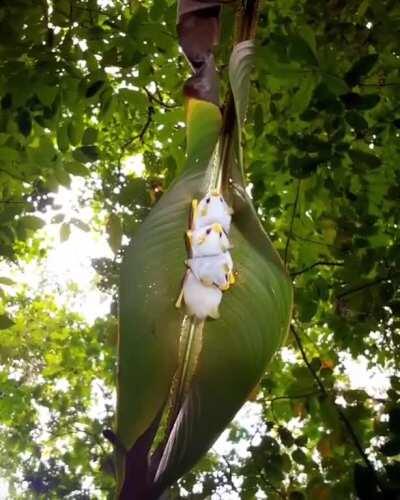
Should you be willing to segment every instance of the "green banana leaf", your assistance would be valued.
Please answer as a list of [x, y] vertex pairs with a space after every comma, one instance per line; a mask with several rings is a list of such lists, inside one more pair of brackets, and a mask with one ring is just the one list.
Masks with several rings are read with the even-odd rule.
[[[191, 468], [212, 445], [246, 400], [263, 375], [269, 361], [282, 344], [288, 331], [292, 305], [292, 287], [284, 271], [280, 258], [262, 227], [245, 189], [242, 167], [241, 134], [236, 125], [236, 134], [230, 144], [229, 158], [232, 182], [230, 186], [225, 186], [225, 195], [233, 206], [234, 212], [230, 237], [234, 247], [232, 251], [234, 266], [238, 276], [236, 285], [224, 294], [220, 309], [220, 319], [207, 322], [204, 329], [203, 348], [191, 386], [172, 429], [157, 471], [156, 482], [160, 493]], [[234, 97], [237, 123], [242, 123], [245, 115], [249, 85], [249, 75], [253, 64], [254, 46], [253, 41], [245, 41], [235, 47], [231, 57], [229, 70], [232, 92]]]
[[207, 184], [205, 172], [217, 141], [221, 125], [221, 116], [218, 106], [203, 101], [190, 100], [188, 104], [188, 149], [190, 153], [190, 164], [157, 204], [139, 229], [122, 262], [120, 285], [120, 320], [118, 364], [116, 436], [120, 445], [117, 449], [118, 457], [117, 463], [118, 481], [121, 488], [124, 477], [124, 450], [129, 451], [137, 440], [149, 427], [165, 403], [169, 395], [172, 378], [177, 368], [179, 338], [184, 311], [176, 309], [174, 305], [179, 294], [185, 269], [184, 261], [187, 257], [184, 236], [188, 226], [189, 214], [192, 198], [201, 195]]
[[[234, 246], [232, 253], [238, 282], [223, 296], [219, 320], [206, 320], [203, 331], [203, 346], [194, 377], [164, 447], [156, 461], [154, 499], [195, 464], [210, 447], [234, 416], [265, 372], [267, 364], [284, 340], [288, 329], [292, 300], [292, 289], [283, 269], [280, 259], [263, 229], [245, 190], [236, 141], [231, 141], [229, 152], [233, 182], [224, 188], [224, 193], [234, 210], [230, 238]], [[188, 150], [187, 167], [159, 202], [142, 225], [124, 259], [121, 272], [117, 431], [119, 459], [117, 463], [120, 486], [124, 479], [124, 452], [129, 451], [155, 420], [168, 399], [173, 376], [177, 369], [179, 341], [184, 312], [174, 307], [185, 271], [184, 261], [187, 256], [184, 239], [192, 199], [204, 197], [215, 173], [217, 151], [216, 144], [221, 125], [219, 108], [209, 102], [189, 98], [187, 116]]]

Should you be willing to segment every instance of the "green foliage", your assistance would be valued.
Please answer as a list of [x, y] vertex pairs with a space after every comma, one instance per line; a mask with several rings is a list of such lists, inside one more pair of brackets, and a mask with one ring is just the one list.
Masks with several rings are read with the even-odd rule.
[[[375, 462], [379, 477], [389, 492], [399, 487], [397, 412], [400, 400], [399, 347], [399, 176], [400, 76], [398, 34], [399, 2], [388, 1], [323, 2], [278, 0], [263, 7], [257, 37], [256, 64], [250, 92], [250, 106], [242, 139], [245, 143], [244, 167], [258, 212], [269, 235], [287, 263], [295, 285], [295, 325], [309, 361], [329, 394], [324, 397], [291, 336], [281, 356], [275, 357], [254, 404], [262, 417], [255, 431], [233, 427], [227, 442], [248, 450], [247, 456], [233, 448], [225, 460], [212, 454], [182, 480], [180, 485], [195, 498], [194, 485], [199, 483], [205, 495], [218, 491], [227, 498], [253, 499], [259, 490], [272, 498], [349, 499], [379, 491], [374, 476], [365, 472], [365, 465], [337, 411], [347, 414], [361, 446]], [[124, 235], [130, 239], [136, 234], [138, 224], [184, 164], [184, 136], [181, 85], [189, 70], [177, 47], [175, 28], [176, 7], [172, 1], [154, 0], [131, 6], [120, 0], [102, 8], [95, 2], [53, 2], [53, 11], [46, 11], [45, 2], [3, 2], [0, 8], [0, 252], [4, 266], [14, 260], [40, 258], [37, 242], [40, 214], [53, 204], [53, 193], [78, 176], [87, 184], [94, 208], [118, 215]], [[51, 297], [30, 298], [28, 291], [15, 298], [6, 298], [11, 285], [0, 280], [1, 315], [16, 324], [0, 330], [1, 380], [1, 469], [10, 480], [12, 498], [106, 498], [113, 489], [109, 449], [100, 432], [111, 425], [111, 407], [105, 417], [93, 418], [88, 414], [91, 380], [100, 379], [108, 392], [113, 385], [115, 352], [113, 317], [97, 321], [92, 328], [55, 304]], [[354, 359], [362, 355], [369, 366], [390, 376], [389, 390], [376, 396], [368, 385], [355, 391], [345, 372], [344, 354]], [[100, 286], [114, 294], [118, 261], [95, 262], [101, 279]], [[124, 159], [133, 153], [143, 154], [145, 168], [143, 182], [123, 168]], [[37, 414], [38, 403], [53, 412], [50, 423], [42, 430]], [[224, 37], [216, 57], [226, 62], [227, 42]], [[66, 392], [57, 389], [56, 380], [66, 378], [71, 386]], [[85, 487], [81, 477], [93, 479], [97, 494]], [[59, 219], [53, 223], [61, 225], [73, 222]], [[12, 374], [18, 369], [21, 376], [17, 382]]]

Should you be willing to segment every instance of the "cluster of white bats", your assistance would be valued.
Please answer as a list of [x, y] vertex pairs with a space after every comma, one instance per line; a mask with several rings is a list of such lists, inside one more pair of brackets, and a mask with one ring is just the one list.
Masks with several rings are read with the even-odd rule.
[[235, 281], [232, 258], [230, 252], [231, 246], [228, 236], [230, 230], [232, 210], [218, 191], [212, 191], [198, 202], [195, 198], [192, 202], [192, 212], [190, 228], [186, 233], [189, 245], [190, 258], [185, 261], [187, 268], [181, 293], [176, 305], [180, 307], [183, 298], [188, 314], [202, 320], [210, 317], [215, 319], [219, 317], [219, 307], [222, 297], [222, 292], [227, 290]]

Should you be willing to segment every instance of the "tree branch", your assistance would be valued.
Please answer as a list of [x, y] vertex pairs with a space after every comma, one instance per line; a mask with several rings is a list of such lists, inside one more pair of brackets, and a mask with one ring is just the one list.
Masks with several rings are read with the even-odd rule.
[[305, 237], [298, 234], [293, 231], [292, 234], [294, 237], [303, 241], [305, 241], [313, 244], [322, 246], [337, 249], [335, 250], [343, 251], [340, 247], [330, 244], [320, 241], [314, 240], [310, 238]]
[[346, 290], [342, 292], [335, 297], [338, 299], [340, 299], [351, 294], [355, 293], [382, 283], [387, 282], [400, 276], [400, 272], [395, 273], [386, 275], [388, 276], [376, 278], [375, 280], [357, 286]]
[[287, 268], [287, 260], [290, 241], [292, 237], [293, 233], [293, 229], [294, 221], [296, 215], [299, 197], [300, 191], [301, 180], [299, 179], [297, 183], [297, 186], [295, 200], [294, 202], [292, 215], [290, 225], [288, 237], [286, 243], [284, 254], [284, 260], [285, 268]]
[[142, 144], [144, 140], [144, 135], [145, 135], [152, 122], [152, 118], [155, 111], [153, 106], [149, 105], [151, 106], [148, 106], [147, 115], [147, 119], [140, 132], [136, 135], [127, 140], [121, 147], [121, 150], [124, 151], [135, 141], [139, 139]]
[[301, 270], [290, 273], [290, 276], [293, 277], [300, 275], [318, 266], [343, 266], [345, 262], [341, 262], [321, 261], [317, 261], [311, 265], [302, 269]]
[[[373, 476], [377, 485], [378, 485], [382, 492], [384, 492], [385, 488], [378, 475], [370, 460], [366, 454], [348, 418], [340, 406], [336, 404], [334, 400], [331, 397], [330, 400], [337, 412], [339, 417], [347, 431], [356, 449], [360, 455], [369, 471]], [[324, 397], [329, 398], [329, 394], [320, 378], [310, 362], [309, 361], [304, 349], [301, 339], [292, 323], [290, 328], [302, 357], [303, 360], [318, 386]]]
[[270, 400], [271, 405], [272, 404], [280, 400], [288, 400], [301, 399], [321, 394], [321, 392], [319, 391], [313, 391], [308, 393], [296, 395], [289, 396], [291, 395], [284, 395], [275, 397]]
[[156, 95], [151, 93], [145, 86], [144, 90], [147, 95], [148, 98], [151, 103], [155, 103], [166, 109], [172, 109], [180, 107], [176, 104], [168, 104], [163, 101], [159, 91], [157, 88], [157, 97]]

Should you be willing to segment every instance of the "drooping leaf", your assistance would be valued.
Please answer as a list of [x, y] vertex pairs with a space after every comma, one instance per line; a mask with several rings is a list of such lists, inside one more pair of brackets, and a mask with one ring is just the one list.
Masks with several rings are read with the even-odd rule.
[[340, 95], [344, 94], [349, 91], [348, 90], [348, 86], [347, 86], [345, 81], [338, 77], [334, 75], [324, 73], [323, 76], [323, 80], [326, 85], [331, 92], [336, 95]]
[[18, 151], [14, 149], [7, 146], [1, 146], [0, 149], [0, 160], [7, 162], [18, 161], [19, 157]]
[[24, 109], [23, 109], [21, 110], [20, 110], [17, 116], [17, 122], [19, 130], [26, 138], [31, 133], [32, 127], [32, 120], [31, 115], [28, 110]]
[[122, 225], [120, 217], [116, 213], [112, 213], [109, 218], [107, 225], [108, 241], [110, 246], [114, 253], [118, 252], [121, 246], [123, 232]]
[[38, 97], [43, 104], [47, 106], [51, 106], [53, 103], [56, 96], [58, 92], [58, 90], [56, 86], [51, 86], [43, 84], [43, 85], [38, 86], [36, 90], [36, 93]]
[[97, 93], [98, 93], [100, 89], [104, 86], [105, 83], [104, 80], [97, 80], [89, 85], [86, 91], [85, 95], [87, 98], [91, 98], [92, 97]]
[[318, 66], [318, 61], [315, 54], [312, 49], [309, 45], [306, 40], [299, 35], [294, 35], [289, 37], [289, 41], [288, 52], [290, 59], [295, 61], [301, 64], [306, 64], [312, 66]]
[[364, 130], [368, 129], [368, 123], [365, 119], [361, 114], [354, 111], [349, 111], [351, 112], [346, 113], [345, 118], [348, 124], [356, 130]]
[[[233, 140], [230, 144], [229, 155], [234, 188], [225, 193], [234, 209], [232, 222], [231, 237], [234, 247], [232, 254], [238, 275], [238, 283], [224, 296], [221, 306], [221, 318], [215, 321], [207, 321], [204, 326], [203, 346], [196, 372], [189, 390], [175, 421], [159, 464], [156, 476], [156, 491], [161, 491], [170, 485], [192, 466], [206, 452], [254, 389], [264, 372], [268, 362], [285, 338], [290, 317], [292, 297], [290, 285], [284, 273], [280, 259], [263, 229], [245, 189], [240, 163], [240, 149]], [[236, 106], [238, 122], [242, 118], [246, 100], [240, 95], [240, 103]], [[250, 64], [245, 74], [249, 77]], [[204, 178], [209, 178], [211, 174], [205, 173]]]
[[86, 145], [75, 149], [73, 152], [73, 156], [76, 160], [84, 163], [89, 162], [93, 162], [99, 159], [99, 152], [97, 147], [93, 145]]
[[382, 162], [382, 160], [376, 156], [370, 153], [357, 149], [351, 149], [348, 153], [353, 162], [356, 164], [366, 165], [372, 168], [376, 168], [380, 166]]
[[[229, 66], [229, 80], [234, 100], [236, 115], [238, 120], [239, 126], [236, 127], [238, 136], [237, 140], [240, 146], [242, 142], [242, 126], [244, 122], [247, 108], [248, 97], [250, 86], [250, 74], [254, 66], [255, 54], [255, 46], [253, 40], [246, 40], [237, 44], [234, 48], [230, 57]], [[263, 113], [260, 105], [256, 107], [254, 119], [255, 132], [257, 136], [261, 134], [263, 130]], [[243, 171], [243, 161], [242, 148], [238, 148], [240, 167]]]
[[31, 215], [27, 215], [22, 217], [19, 219], [20, 222], [25, 228], [33, 230], [37, 230], [41, 228], [45, 225], [45, 222], [40, 218], [36, 216]]
[[76, 226], [79, 229], [85, 232], [86, 232], [90, 231], [90, 226], [79, 219], [72, 217], [74, 218], [71, 218], [70, 222]]
[[244, 122], [247, 105], [250, 83], [249, 75], [253, 69], [255, 54], [255, 46], [253, 40], [245, 40], [245, 41], [238, 43], [234, 48], [230, 57], [229, 66], [229, 78], [232, 91], [234, 97], [236, 113], [239, 118], [241, 124]]
[[0, 314], [0, 330], [2, 330], [7, 329], [11, 327], [15, 324], [13, 320], [8, 316], [5, 314]]
[[66, 162], [64, 166], [65, 166], [66, 171], [73, 175], [81, 176], [85, 177], [91, 174], [90, 173], [90, 172], [87, 167], [86, 167], [82, 165], [77, 161], [75, 162]]
[[362, 78], [368, 74], [372, 69], [376, 63], [379, 57], [379, 54], [369, 54], [364, 56], [357, 60], [346, 74], [345, 79], [349, 86], [354, 86], [358, 84]]
[[64, 152], [68, 150], [69, 145], [68, 128], [67, 124], [63, 124], [58, 128], [57, 133], [57, 144], [60, 151]]
[[[221, 124], [220, 111], [208, 94], [202, 95], [202, 99], [192, 98], [186, 87], [187, 102], [187, 167], [163, 196], [139, 229], [123, 261], [120, 292], [120, 324], [117, 426], [118, 481], [126, 496], [128, 482], [134, 484], [138, 470], [131, 464], [137, 448], [168, 400], [173, 379], [179, 363], [178, 348], [184, 320], [184, 311], [173, 307], [181, 289], [186, 253], [184, 239], [192, 199], [203, 197], [212, 185], [216, 169], [221, 168], [215, 146]], [[199, 362], [192, 366], [193, 379], [185, 379], [188, 386], [176, 410], [176, 417], [152, 459], [151, 471], [156, 472], [153, 496], [157, 497], [196, 462], [205, 453], [235, 414], [260, 380], [271, 357], [283, 341], [287, 332], [292, 300], [291, 288], [278, 256], [262, 227], [245, 189], [241, 172], [241, 151], [235, 133], [235, 119], [232, 115], [233, 125], [231, 133], [232, 141], [228, 140], [226, 152], [233, 183], [223, 187], [225, 196], [235, 211], [231, 235], [234, 246], [233, 256], [238, 276], [238, 284], [225, 295], [221, 307], [221, 318], [216, 321], [206, 321], [203, 329], [203, 342]], [[184, 50], [196, 72], [195, 77], [212, 88], [213, 80], [206, 75], [210, 51], [203, 58], [202, 52], [204, 45], [211, 47], [212, 37], [204, 43], [202, 29], [210, 36], [219, 11], [205, 2], [184, 2], [184, 7], [191, 6], [184, 16], [180, 10], [180, 35], [184, 37]], [[245, 56], [234, 61], [231, 77], [243, 73], [242, 82], [243, 92], [234, 80], [232, 91], [241, 97], [235, 108], [240, 122], [244, 114], [248, 92], [249, 58]], [[202, 12], [202, 20], [190, 34], [186, 31], [198, 6], [201, 10], [208, 6], [208, 12]], [[196, 343], [196, 352], [202, 346]]]
[[11, 286], [15, 284], [15, 282], [11, 279], [7, 277], [0, 277], [0, 284], [8, 286]]
[[71, 228], [69, 223], [65, 223], [65, 221], [60, 227], [60, 239], [61, 243], [67, 241], [69, 238], [71, 232]]
[[263, 374], [269, 360], [285, 338], [291, 306], [291, 288], [284, 274], [279, 260], [269, 240], [262, 229], [250, 201], [243, 188], [239, 187], [233, 194], [233, 206], [235, 211], [231, 236], [234, 246], [232, 253], [238, 275], [238, 282], [224, 297], [220, 308], [221, 316], [219, 320], [206, 322], [201, 356], [192, 386], [174, 425], [158, 473], [158, 484], [161, 489], [172, 483], [187, 470], [206, 452], [246, 399]]
[[315, 87], [318, 82], [314, 75], [310, 75], [309, 77], [305, 78], [302, 82], [300, 87], [294, 96], [292, 102], [292, 108], [296, 113], [300, 114], [304, 112], [307, 108], [310, 102]]
[[62, 223], [65, 218], [65, 214], [60, 213], [56, 215], [51, 219], [51, 223]]

